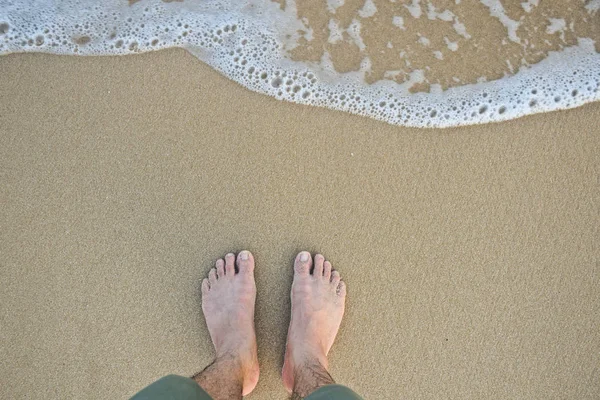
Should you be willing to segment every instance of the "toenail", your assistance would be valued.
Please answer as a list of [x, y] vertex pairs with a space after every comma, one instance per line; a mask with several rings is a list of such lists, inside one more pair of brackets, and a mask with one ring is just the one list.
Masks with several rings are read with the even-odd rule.
[[228, 257], [234, 257], [234, 254], [233, 253], [229, 253], [225, 256]]
[[244, 261], [245, 261], [249, 259], [249, 255], [247, 251], [244, 251], [240, 253], [240, 259]]
[[309, 258], [309, 257], [308, 253], [305, 253], [305, 252], [300, 255], [300, 261], [303, 262], [307, 262]]

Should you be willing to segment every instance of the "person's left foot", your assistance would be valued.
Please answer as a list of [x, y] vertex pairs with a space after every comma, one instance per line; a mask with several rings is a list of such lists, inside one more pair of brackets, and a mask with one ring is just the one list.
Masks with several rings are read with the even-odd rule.
[[202, 280], [202, 308], [211, 338], [216, 351], [217, 361], [224, 359], [234, 360], [234, 364], [239, 366], [239, 373], [243, 380], [243, 396], [249, 394], [255, 387], [258, 381], [259, 375], [256, 340], [254, 325], [254, 313], [256, 293], [256, 287], [254, 277], [254, 260], [252, 254], [248, 251], [241, 251], [236, 258], [231, 252], [225, 256], [225, 260], [221, 259], [217, 260], [215, 268], [211, 269], [207, 279]]

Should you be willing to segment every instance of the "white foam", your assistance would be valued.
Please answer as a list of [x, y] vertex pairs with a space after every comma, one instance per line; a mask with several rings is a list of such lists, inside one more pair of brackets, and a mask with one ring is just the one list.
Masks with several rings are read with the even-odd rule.
[[[297, 18], [296, 5], [293, 0], [286, 0], [284, 10], [275, 2], [260, 0], [237, 2], [221, 0], [190, 0], [166, 3], [160, 0], [143, 0], [130, 6], [124, 0], [61, 0], [59, 6], [54, 0], [0, 0], [0, 54], [19, 52], [48, 52], [58, 54], [101, 55], [123, 55], [181, 46], [226, 76], [252, 90], [283, 100], [340, 110], [374, 118], [393, 124], [421, 127], [444, 127], [506, 120], [529, 114], [575, 107], [591, 101], [600, 100], [600, 58], [591, 39], [579, 39], [578, 45], [550, 53], [546, 59], [530, 67], [522, 67], [511, 76], [489, 82], [482, 76], [477, 83], [442, 90], [438, 84], [431, 85], [431, 93], [410, 93], [413, 85], [428, 84], [424, 70], [398, 71], [408, 75], [408, 79], [400, 84], [388, 78], [368, 85], [364, 77], [371, 69], [371, 59], [364, 57], [359, 70], [347, 73], [336, 72], [328, 53], [324, 52], [320, 63], [306, 63], [292, 60], [287, 56], [289, 51], [297, 46], [300, 38], [312, 37], [307, 22]], [[360, 23], [356, 18], [347, 29], [348, 35], [364, 50], [365, 46], [360, 35]], [[410, 7], [421, 10], [418, 0], [413, 0]], [[410, 69], [410, 60], [404, 56], [405, 65]], [[454, 26], [461, 23], [453, 16]], [[467, 38], [464, 26], [460, 29]]]
[[533, 9], [533, 8], [538, 6], [539, 4], [539, 0], [528, 0], [526, 1], [521, 3], [522, 8], [528, 13], [530, 13]]
[[480, 0], [481, 3], [488, 7], [490, 11], [490, 15], [498, 19], [506, 28], [508, 33], [509, 39], [516, 43], [520, 43], [520, 39], [517, 34], [520, 22], [511, 19], [507, 16], [500, 0]]
[[462, 36], [466, 39], [470, 39], [471, 35], [467, 32], [465, 25], [460, 22], [459, 22], [458, 18], [455, 18], [453, 25], [453, 27], [457, 34], [458, 34]]
[[336, 10], [343, 5], [345, 1], [343, 0], [327, 0], [327, 5], [329, 12], [335, 14]]
[[374, 16], [377, 11], [377, 9], [375, 5], [372, 0], [366, 0], [363, 6], [358, 12], [359, 16], [363, 18], [368, 18]]
[[411, 4], [405, 4], [404, 6], [414, 18], [420, 18], [422, 11], [420, 4], [420, 0], [412, 0]]
[[593, 14], [600, 10], [600, 0], [589, 0], [585, 6], [585, 7], [590, 14]]
[[418, 42], [424, 46], [429, 46], [431, 42], [430, 41], [428, 38], [419, 34]]
[[547, 35], [548, 34], [553, 34], [558, 32], [559, 33], [562, 40], [564, 40], [565, 34], [564, 36], [564, 31], [567, 27], [566, 22], [564, 19], [560, 18], [550, 18], [548, 19], [550, 23], [547, 27], [546, 30]]
[[428, 19], [433, 20], [439, 19], [443, 21], [451, 21], [454, 19], [455, 15], [449, 10], [445, 10], [442, 12], [438, 12], [435, 7], [431, 2], [428, 2], [427, 7], [427, 13]]
[[328, 42], [332, 44], [334, 44], [338, 42], [343, 40], [343, 33], [337, 22], [333, 18], [329, 20], [328, 28], [329, 30], [329, 35]]
[[447, 37], [444, 37], [444, 40], [449, 50], [450, 49], [452, 51], [457, 51], [459, 47], [457, 42], [450, 41]]
[[384, 78], [389, 79], [394, 79], [399, 75], [403, 74], [405, 72], [401, 70], [389, 70], [384, 73]]
[[393, 25], [403, 30], [406, 30], [406, 28], [404, 25], [404, 20], [402, 16], [394, 16], [392, 20]]
[[361, 34], [361, 25], [359, 21], [357, 19], [353, 19], [352, 21], [346, 30], [350, 37], [362, 52], [366, 49], [366, 46], [362, 39]]

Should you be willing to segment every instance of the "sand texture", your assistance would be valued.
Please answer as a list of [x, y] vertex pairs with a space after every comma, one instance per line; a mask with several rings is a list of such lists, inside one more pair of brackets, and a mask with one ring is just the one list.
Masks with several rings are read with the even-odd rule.
[[407, 129], [334, 111], [282, 102], [251, 92], [221, 76], [181, 49], [133, 56], [92, 58], [32, 54], [0, 56], [0, 341], [0, 399], [124, 399], [165, 374], [193, 375], [213, 359], [212, 348], [200, 309], [199, 282], [219, 256], [246, 248], [255, 253], [258, 291], [256, 322], [262, 377], [251, 399], [285, 399], [280, 377], [289, 310], [292, 257], [302, 248], [326, 255], [348, 283], [347, 313], [331, 356], [331, 375], [369, 399], [597, 399], [600, 392], [600, 131], [600, 103], [568, 111], [536, 115], [503, 123], [444, 130]]

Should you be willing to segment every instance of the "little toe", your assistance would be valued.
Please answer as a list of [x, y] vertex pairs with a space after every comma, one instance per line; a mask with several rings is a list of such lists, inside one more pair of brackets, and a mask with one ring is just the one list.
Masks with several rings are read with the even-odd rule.
[[246, 250], [242, 250], [238, 255], [237, 260], [237, 264], [239, 273], [244, 274], [251, 274], [254, 270], [254, 260], [253, 256], [251, 252]]
[[235, 273], [235, 255], [232, 253], [228, 253], [225, 257], [225, 275], [228, 276], [233, 276]]
[[325, 261], [324, 263], [323, 276], [325, 279], [329, 281], [331, 277], [332, 266], [330, 262], [329, 261]]
[[208, 279], [204, 278], [202, 281], [201, 289], [202, 293], [202, 295], [207, 295], [210, 289], [210, 287]]
[[218, 259], [215, 264], [217, 272], [217, 277], [220, 278], [224, 277], [225, 275], [225, 261], [222, 259]]
[[316, 276], [321, 277], [323, 274], [324, 262], [324, 258], [321, 254], [317, 254], [314, 259], [314, 266], [313, 275]]
[[312, 263], [312, 259], [310, 253], [306, 251], [301, 251], [296, 257], [294, 264], [294, 270], [296, 274], [301, 276], [305, 276], [309, 275]]
[[209, 272], [208, 277], [210, 284], [213, 285], [217, 282], [217, 272], [215, 268], [212, 268]]
[[341, 277], [338, 271], [334, 270], [333, 270], [331, 274], [331, 282], [334, 287], [336, 287], [339, 285], [341, 278]]

